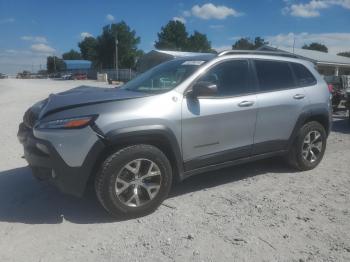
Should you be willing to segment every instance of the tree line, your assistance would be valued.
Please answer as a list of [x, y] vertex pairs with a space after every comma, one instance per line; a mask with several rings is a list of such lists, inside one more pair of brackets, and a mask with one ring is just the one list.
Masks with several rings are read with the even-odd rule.
[[[115, 58], [116, 50], [116, 45], [118, 45], [118, 68], [135, 68], [136, 63], [138, 58], [145, 54], [138, 46], [141, 40], [139, 36], [137, 36], [136, 31], [132, 29], [123, 21], [117, 23], [113, 23], [102, 28], [102, 33], [96, 37], [90, 36], [84, 38], [78, 43], [79, 51], [72, 49], [67, 52], [62, 54], [62, 58], [55, 56], [51, 56], [47, 57], [47, 69], [48, 73], [65, 70], [63, 60], [78, 60], [82, 59], [92, 61], [94, 69], [115, 68], [116, 64]], [[211, 43], [206, 35], [197, 31], [189, 34], [184, 23], [180, 21], [169, 21], [166, 25], [161, 28], [154, 45], [156, 49], [163, 50], [183, 51], [192, 52], [208, 52], [215, 53], [216, 51], [212, 47]], [[258, 36], [253, 39], [247, 38], [240, 38], [232, 45], [232, 49], [237, 50], [254, 50], [270, 43]], [[322, 44], [315, 42], [301, 47], [304, 49], [315, 50], [328, 53], [328, 47]], [[337, 54], [340, 55], [350, 57], [350, 52], [344, 52]]]

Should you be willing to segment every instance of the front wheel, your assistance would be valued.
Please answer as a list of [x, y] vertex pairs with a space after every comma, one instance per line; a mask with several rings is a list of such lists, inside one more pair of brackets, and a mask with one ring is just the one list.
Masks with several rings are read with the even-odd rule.
[[169, 161], [162, 151], [156, 147], [149, 145], [134, 145], [122, 149], [112, 154], [106, 159], [97, 175], [95, 183], [96, 193], [99, 200], [106, 210], [114, 217], [133, 217], [145, 215], [154, 211], [162, 202], [167, 196], [170, 190], [172, 181], [172, 169]]
[[315, 121], [307, 123], [300, 129], [298, 134], [289, 152], [288, 156], [288, 160], [291, 165], [296, 168], [302, 171], [310, 170], [316, 167], [321, 161], [324, 155], [326, 147], [327, 137], [326, 132], [323, 126], [319, 123]]

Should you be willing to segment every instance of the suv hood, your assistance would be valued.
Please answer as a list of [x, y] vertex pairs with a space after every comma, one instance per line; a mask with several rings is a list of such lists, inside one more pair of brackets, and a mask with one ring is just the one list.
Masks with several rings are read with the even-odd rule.
[[81, 86], [64, 92], [56, 94], [51, 94], [45, 102], [42, 109], [40, 113], [40, 119], [45, 115], [62, 110], [81, 106], [91, 104], [113, 101], [129, 99], [144, 97], [151, 95], [146, 93], [136, 92], [121, 89], [109, 88], [104, 88], [84, 86]]

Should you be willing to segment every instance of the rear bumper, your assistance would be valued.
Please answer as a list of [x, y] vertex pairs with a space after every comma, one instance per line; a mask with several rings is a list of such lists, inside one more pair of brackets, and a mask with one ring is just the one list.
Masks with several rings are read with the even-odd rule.
[[23, 145], [25, 159], [32, 168], [33, 174], [36, 178], [48, 180], [52, 184], [56, 186], [61, 192], [72, 195], [79, 196], [83, 195], [90, 175], [92, 172], [98, 157], [103, 150], [105, 146], [101, 140], [97, 140], [90, 150], [81, 166], [75, 167], [68, 166], [54, 147], [49, 141], [44, 140], [34, 137], [32, 130], [28, 128], [23, 124], [21, 124], [17, 135], [19, 140]]

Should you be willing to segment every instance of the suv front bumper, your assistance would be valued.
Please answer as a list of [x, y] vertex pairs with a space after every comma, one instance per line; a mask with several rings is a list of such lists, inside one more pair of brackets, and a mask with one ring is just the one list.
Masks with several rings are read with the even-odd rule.
[[92, 172], [98, 157], [105, 147], [104, 143], [100, 139], [96, 141], [90, 150], [81, 166], [75, 167], [68, 166], [52, 144], [48, 141], [36, 138], [33, 134], [33, 130], [29, 128], [22, 123], [19, 127], [19, 130], [17, 135], [19, 140], [23, 145], [24, 149], [24, 156], [32, 170], [35, 177], [41, 180], [46, 180], [57, 187], [61, 192], [72, 195], [79, 196], [83, 195], [90, 175]]

